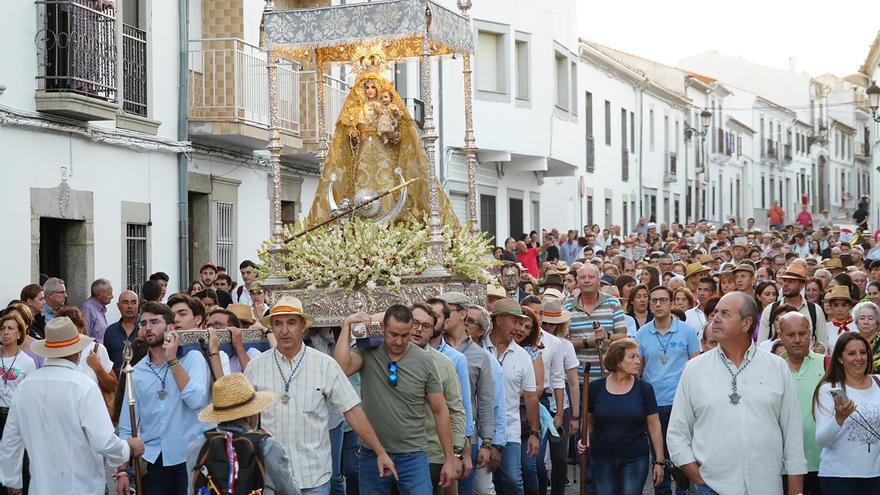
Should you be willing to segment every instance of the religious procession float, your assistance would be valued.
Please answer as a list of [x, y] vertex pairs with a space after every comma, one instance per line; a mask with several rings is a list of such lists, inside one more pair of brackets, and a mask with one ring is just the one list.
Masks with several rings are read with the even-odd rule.
[[[409, 304], [452, 290], [468, 293], [475, 301], [485, 301], [486, 285], [495, 262], [489, 257], [490, 243], [476, 228], [475, 144], [472, 129], [471, 56], [474, 44], [469, 15], [470, 1], [458, 1], [459, 14], [428, 0], [393, 0], [308, 9], [275, 10], [270, 3], [263, 15], [262, 46], [269, 56], [270, 140], [274, 216], [272, 237], [264, 243], [259, 282], [271, 301], [290, 294], [300, 299], [318, 327], [338, 326], [347, 315], [357, 311], [380, 312], [393, 303]], [[314, 202], [305, 220], [294, 225], [281, 225], [281, 155], [277, 66], [282, 58], [315, 67], [320, 82], [330, 64], [342, 64], [355, 79], [330, 133], [326, 119], [327, 108], [323, 84], [318, 84], [318, 116], [320, 180]], [[435, 164], [437, 138], [432, 109], [431, 59], [455, 55], [462, 57], [465, 107], [465, 149], [469, 183], [468, 220], [461, 226], [438, 180]], [[419, 58], [424, 121], [421, 131], [393, 85], [393, 62]]]

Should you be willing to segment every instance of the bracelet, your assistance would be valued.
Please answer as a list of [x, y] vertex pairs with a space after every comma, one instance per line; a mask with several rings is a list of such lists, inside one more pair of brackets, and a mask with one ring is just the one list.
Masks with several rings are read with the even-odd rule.
[[129, 475], [127, 471], [120, 471], [113, 474], [112, 477], [117, 480], [123, 477], [129, 478]]
[[169, 368], [171, 367], [179, 364], [179, 362], [177, 358], [173, 358], [173, 359], [167, 361], [167, 364]]
[[217, 356], [220, 354], [217, 352], [209, 352], [209, 356]]
[[481, 445], [481, 449], [485, 448], [486, 449], [491, 449], [492, 447], [492, 445], [488, 443], [484, 443]]
[[658, 461], [654, 462], [655, 465], [664, 466], [665, 468], [666, 462], [666, 461]]

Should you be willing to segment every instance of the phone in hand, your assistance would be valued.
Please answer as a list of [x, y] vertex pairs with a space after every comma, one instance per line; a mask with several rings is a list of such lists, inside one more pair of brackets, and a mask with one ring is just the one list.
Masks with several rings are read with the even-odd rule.
[[835, 387], [830, 389], [830, 392], [835, 401], [839, 405], [843, 405], [848, 404], [849, 400], [844, 390], [840, 388]]

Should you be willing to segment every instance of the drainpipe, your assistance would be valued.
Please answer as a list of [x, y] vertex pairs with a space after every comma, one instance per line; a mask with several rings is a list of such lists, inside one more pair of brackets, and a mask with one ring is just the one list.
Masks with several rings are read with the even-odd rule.
[[[188, 140], [188, 4], [188, 0], [178, 0], [179, 9], [178, 33], [179, 37], [178, 84], [178, 125], [177, 139], [182, 142]], [[179, 278], [181, 290], [190, 278], [189, 273], [188, 196], [188, 156], [184, 151], [177, 154], [178, 172], [178, 221], [179, 231], [178, 238]]]

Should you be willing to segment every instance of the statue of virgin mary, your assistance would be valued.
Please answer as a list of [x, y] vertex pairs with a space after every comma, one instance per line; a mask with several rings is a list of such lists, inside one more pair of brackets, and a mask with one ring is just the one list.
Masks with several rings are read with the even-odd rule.
[[[376, 72], [366, 72], [357, 78], [345, 101], [335, 126], [335, 130], [314, 201], [306, 221], [307, 226], [315, 225], [329, 218], [334, 212], [336, 204], [356, 204], [364, 198], [374, 197], [408, 180], [415, 179], [404, 191], [397, 191], [373, 203], [364, 216], [369, 218], [392, 217], [395, 222], [405, 221], [424, 226], [426, 216], [430, 213], [429, 194], [430, 187], [426, 153], [421, 143], [415, 122], [391, 83]], [[458, 223], [445, 192], [438, 188], [441, 221]]]

